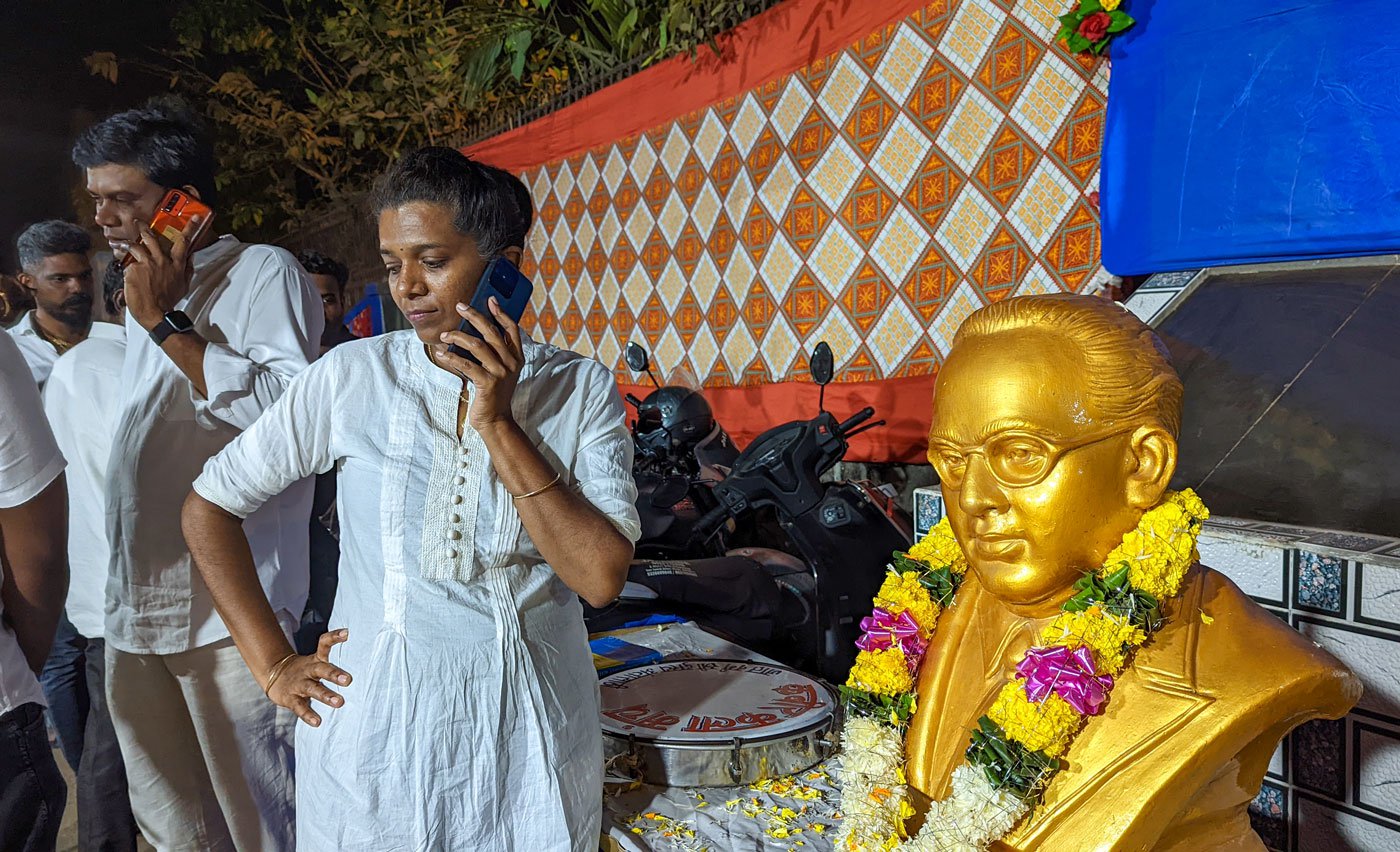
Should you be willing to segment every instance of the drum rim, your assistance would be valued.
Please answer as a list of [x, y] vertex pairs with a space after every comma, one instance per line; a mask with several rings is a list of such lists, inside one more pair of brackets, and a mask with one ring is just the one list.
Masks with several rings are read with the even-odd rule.
[[[686, 663], [739, 663], [790, 672], [810, 681], [823, 691], [827, 700], [824, 714], [800, 727], [783, 732], [744, 737], [741, 732], [706, 744], [671, 738], [664, 735], [633, 732], [610, 731], [602, 721], [601, 695], [599, 716], [603, 735], [624, 743], [664, 746], [672, 749], [709, 751], [734, 748], [737, 742], [740, 748], [796, 739], [833, 726], [838, 715], [838, 697], [835, 689], [818, 677], [785, 665], [748, 659], [730, 658], [698, 658], [681, 660], [661, 661], [625, 669], [606, 676], [611, 677], [669, 664]], [[604, 678], [599, 681], [600, 693], [603, 684]]]

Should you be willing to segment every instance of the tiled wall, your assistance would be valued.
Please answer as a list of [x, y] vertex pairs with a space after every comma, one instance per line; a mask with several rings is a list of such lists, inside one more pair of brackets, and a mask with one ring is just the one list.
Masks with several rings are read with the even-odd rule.
[[[1210, 520], [1199, 544], [1203, 562], [1230, 577], [1258, 603], [1338, 657], [1362, 678], [1366, 690], [1358, 706], [1345, 719], [1316, 721], [1300, 726], [1282, 742], [1250, 813], [1255, 828], [1269, 849], [1279, 852], [1331, 852], [1335, 850], [1400, 850], [1400, 540], [1219, 518]], [[920, 488], [915, 491], [914, 515], [921, 534], [943, 517], [941, 498], [936, 488]]]
[[[931, 0], [907, 16], [793, 73], [642, 133], [525, 172], [538, 215], [521, 269], [536, 282], [536, 296], [524, 322], [539, 338], [596, 358], [633, 380], [620, 361], [625, 342], [643, 337], [663, 375], [683, 364], [708, 387], [782, 382], [806, 375], [800, 353], [825, 339], [835, 352], [838, 382], [929, 375], [944, 358], [956, 327], [973, 311], [1012, 294], [1083, 291], [1099, 271], [1098, 166], [1108, 82], [1107, 62], [1068, 53], [1055, 37], [1062, 0]], [[876, 2], [828, 3], [828, 15]]]
[[1363, 679], [1366, 691], [1357, 707], [1344, 720], [1308, 722], [1283, 741], [1251, 813], [1255, 827], [1269, 848], [1281, 852], [1310, 852], [1314, 850], [1400, 850], [1400, 564], [1400, 544], [1393, 540], [1222, 519], [1199, 542], [1204, 562], [1228, 575], [1263, 606], [1337, 656]]

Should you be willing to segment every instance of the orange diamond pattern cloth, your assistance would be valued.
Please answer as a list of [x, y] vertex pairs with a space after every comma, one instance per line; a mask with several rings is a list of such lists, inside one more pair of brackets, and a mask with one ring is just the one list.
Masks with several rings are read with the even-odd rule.
[[1100, 269], [1099, 221], [1095, 203], [1107, 86], [1107, 65], [1074, 57], [1053, 41], [1058, 7], [1038, 0], [937, 2], [791, 74], [640, 134], [525, 173], [539, 213], [523, 265], [539, 289], [526, 320], [542, 338], [613, 364], [620, 381], [632, 381], [619, 356], [628, 339], [643, 338], [664, 372], [683, 366], [709, 386], [751, 385], [805, 378], [804, 352], [825, 339], [837, 354], [840, 381], [863, 381], [935, 373], [960, 323], [976, 308], [1014, 294], [1084, 290]]

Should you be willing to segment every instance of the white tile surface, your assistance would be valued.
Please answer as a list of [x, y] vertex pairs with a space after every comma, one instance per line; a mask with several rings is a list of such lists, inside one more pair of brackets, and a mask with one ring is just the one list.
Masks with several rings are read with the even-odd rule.
[[1400, 716], [1400, 658], [1396, 642], [1323, 624], [1302, 621], [1298, 627], [1304, 634], [1335, 655], [1353, 670], [1363, 681], [1365, 690], [1358, 707], [1394, 717]]
[[1361, 758], [1356, 796], [1358, 803], [1383, 810], [1393, 814], [1400, 814], [1400, 735], [1380, 732], [1369, 727], [1357, 729], [1356, 734], [1359, 740]]
[[1233, 581], [1247, 594], [1282, 605], [1285, 582], [1285, 550], [1281, 547], [1271, 544], [1217, 535], [1205, 530], [1197, 541], [1203, 564], [1222, 572]]
[[1343, 852], [1347, 850], [1400, 850], [1400, 832], [1347, 813], [1341, 812], [1306, 799], [1299, 798], [1296, 818], [1299, 824], [1297, 848], [1302, 852]]
[[1400, 625], [1400, 570], [1388, 566], [1365, 564], [1358, 567], [1361, 576], [1360, 585], [1359, 615], [1363, 618], [1388, 621]]

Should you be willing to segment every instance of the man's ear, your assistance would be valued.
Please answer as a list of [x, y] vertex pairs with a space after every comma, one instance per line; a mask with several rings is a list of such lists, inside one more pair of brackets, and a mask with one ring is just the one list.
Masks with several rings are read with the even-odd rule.
[[25, 270], [20, 270], [15, 277], [21, 286], [32, 293], [36, 291], [37, 284], [33, 276]]
[[512, 246], [507, 248], [502, 252], [502, 256], [509, 261], [515, 266], [519, 268], [523, 252], [522, 246]]
[[1177, 441], [1168, 431], [1159, 425], [1154, 424], [1140, 427], [1131, 434], [1129, 445], [1130, 457], [1126, 479], [1126, 495], [1128, 503], [1134, 507], [1143, 510], [1150, 509], [1160, 501], [1175, 471], [1178, 455]]
[[191, 185], [185, 185], [179, 188], [185, 193], [195, 199], [202, 201], [202, 199], [198, 189]]

